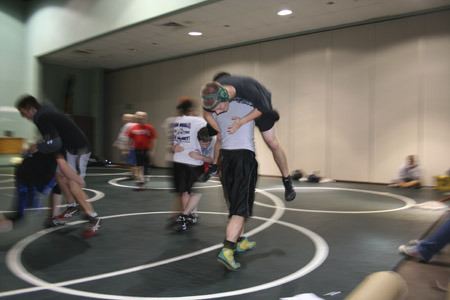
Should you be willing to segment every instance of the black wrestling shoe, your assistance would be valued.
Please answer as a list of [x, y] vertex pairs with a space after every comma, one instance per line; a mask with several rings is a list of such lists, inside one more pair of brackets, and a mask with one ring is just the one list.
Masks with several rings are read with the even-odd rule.
[[44, 227], [47, 228], [51, 228], [60, 226], [64, 226], [66, 223], [64, 219], [65, 218], [53, 217], [48, 217], [44, 222]]
[[296, 192], [293, 187], [292, 183], [291, 176], [287, 176], [289, 177], [283, 177], [282, 181], [285, 188], [285, 199], [286, 201], [290, 201], [294, 200], [296, 196]]
[[55, 218], [62, 219], [69, 219], [78, 214], [79, 214], [80, 210], [79, 205], [74, 205], [76, 206], [67, 206], [66, 210], [62, 213]]
[[194, 225], [198, 223], [198, 218], [199, 220], [198, 214], [194, 213], [190, 214], [186, 217], [187, 224], [188, 223], [190, 225]]
[[179, 215], [176, 220], [176, 225], [175, 223], [174, 230], [177, 232], [183, 232], [188, 230], [188, 225], [187, 216], [183, 215]]

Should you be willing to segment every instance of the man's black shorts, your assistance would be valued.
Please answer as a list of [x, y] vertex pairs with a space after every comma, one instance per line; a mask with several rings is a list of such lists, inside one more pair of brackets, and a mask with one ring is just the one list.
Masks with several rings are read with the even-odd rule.
[[246, 218], [252, 215], [256, 184], [257, 180], [257, 174], [258, 164], [255, 158], [255, 153], [252, 151], [243, 149], [235, 150], [227, 150], [221, 149], [221, 165], [222, 171], [221, 182], [223, 187], [224, 193], [229, 209], [229, 216], [236, 215], [241, 216]]

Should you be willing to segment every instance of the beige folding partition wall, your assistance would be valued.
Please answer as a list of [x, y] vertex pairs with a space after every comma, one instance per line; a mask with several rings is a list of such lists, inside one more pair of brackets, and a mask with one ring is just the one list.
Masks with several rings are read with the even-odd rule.
[[[440, 12], [321, 32], [216, 51], [109, 73], [106, 77], [106, 97], [111, 106], [108, 118], [112, 131], [118, 130], [118, 119], [124, 107], [135, 107], [149, 112], [150, 122], [158, 126], [174, 112], [176, 98], [183, 95], [198, 97], [201, 85], [219, 71], [252, 76], [264, 83], [272, 91], [274, 107], [282, 114], [277, 127], [278, 137], [287, 154], [291, 170], [300, 168], [309, 173], [319, 169], [322, 175], [341, 180], [376, 182], [390, 182], [408, 154], [417, 154], [425, 175], [425, 184], [433, 184], [432, 176], [444, 173], [450, 166], [450, 42], [450, 10]], [[271, 155], [257, 131], [256, 139], [260, 173], [266, 175], [280, 175]], [[165, 166], [165, 148], [163, 139], [157, 146], [156, 165]], [[111, 143], [114, 135], [110, 133]]]

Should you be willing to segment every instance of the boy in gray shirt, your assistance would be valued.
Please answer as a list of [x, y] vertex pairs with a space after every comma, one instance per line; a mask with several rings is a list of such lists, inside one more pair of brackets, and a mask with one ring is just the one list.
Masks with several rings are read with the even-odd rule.
[[252, 120], [243, 124], [234, 132], [230, 132], [228, 129], [233, 123], [236, 118], [242, 118], [252, 111], [253, 107], [244, 101], [235, 100], [231, 101], [217, 101], [212, 106], [208, 97], [209, 91], [207, 86], [202, 90], [203, 102], [203, 106], [208, 103], [208, 108], [212, 111], [211, 115], [219, 130], [221, 135], [220, 165], [221, 181], [223, 188], [224, 194], [229, 210], [229, 219], [226, 230], [226, 236], [224, 241], [224, 245], [219, 254], [217, 260], [230, 270], [234, 271], [240, 268], [240, 264], [235, 261], [235, 253], [242, 253], [252, 249], [256, 246], [256, 242], [251, 242], [244, 235], [244, 226], [246, 221], [252, 214], [255, 195], [255, 190], [257, 179], [257, 172], [258, 164], [255, 158], [254, 129], [255, 122]]

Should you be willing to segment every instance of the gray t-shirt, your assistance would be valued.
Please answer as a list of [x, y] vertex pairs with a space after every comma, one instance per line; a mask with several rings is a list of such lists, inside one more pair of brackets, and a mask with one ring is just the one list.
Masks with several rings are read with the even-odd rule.
[[420, 180], [421, 176], [421, 171], [418, 165], [416, 165], [412, 166], [407, 164], [403, 166], [402, 166], [399, 171], [399, 179], [404, 180], [406, 179], [411, 180]]
[[202, 155], [210, 158], [214, 158], [214, 149], [216, 141], [216, 136], [212, 137], [211, 143], [205, 148], [201, 148], [201, 153]]
[[189, 156], [190, 151], [195, 151], [200, 152], [201, 150], [200, 144], [197, 138], [198, 131], [202, 128], [206, 126], [206, 122], [203, 118], [195, 116], [181, 116], [174, 119], [171, 125], [173, 132], [173, 144], [177, 144], [183, 147], [183, 151], [174, 153], [173, 157], [173, 161], [175, 162], [187, 164], [197, 166], [203, 165], [203, 160], [197, 160]]
[[218, 115], [213, 112], [213, 118], [215, 119], [219, 126], [222, 137], [222, 143], [221, 148], [224, 149], [229, 150], [246, 149], [255, 152], [254, 135], [254, 121], [249, 122], [240, 127], [236, 132], [232, 134], [228, 133], [228, 129], [232, 124], [234, 122], [233, 118], [236, 117], [242, 118], [253, 110], [253, 107], [249, 105], [244, 102], [238, 101], [229, 102], [229, 110]]

